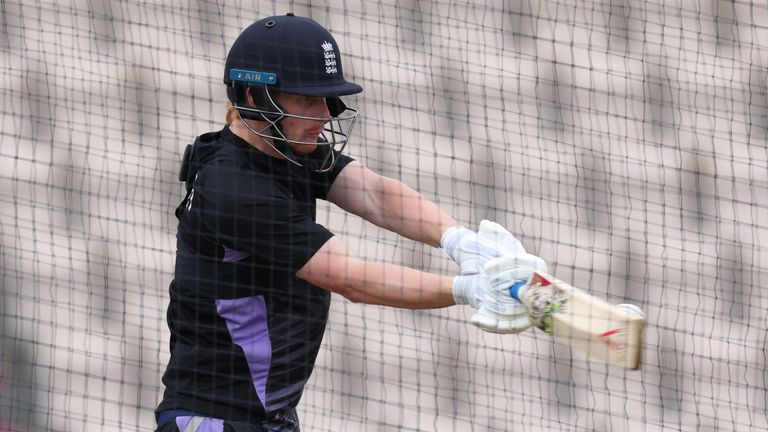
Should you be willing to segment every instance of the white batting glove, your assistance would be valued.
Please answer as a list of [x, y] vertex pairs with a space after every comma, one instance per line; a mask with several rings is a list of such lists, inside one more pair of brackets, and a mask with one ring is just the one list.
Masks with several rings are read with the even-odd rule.
[[471, 254], [468, 249], [468, 244], [477, 244], [477, 233], [463, 226], [456, 226], [446, 230], [441, 239], [440, 247], [447, 255], [461, 267], [460, 275], [481, 273], [478, 271], [470, 271], [475, 269], [476, 265], [474, 263], [470, 266], [470, 259]]
[[535, 271], [547, 272], [546, 263], [540, 258], [530, 254], [525, 253], [517, 255], [510, 255], [490, 260], [485, 264], [483, 269], [489, 286], [479, 304], [479, 308], [471, 320], [472, 324], [485, 331], [496, 333], [517, 333], [527, 330], [530, 326], [527, 310], [519, 301], [512, 297], [511, 288], [517, 285], [526, 284]]
[[491, 259], [506, 255], [519, 255], [526, 252], [521, 242], [512, 234], [500, 225], [488, 220], [482, 220], [477, 233], [461, 226], [452, 227], [443, 234], [441, 241], [441, 248], [460, 266], [462, 275], [468, 275], [481, 273], [484, 264]]

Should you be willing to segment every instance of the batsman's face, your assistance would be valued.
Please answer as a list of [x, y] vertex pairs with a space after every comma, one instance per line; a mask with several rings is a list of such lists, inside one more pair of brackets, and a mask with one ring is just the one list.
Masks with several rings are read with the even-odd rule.
[[[290, 114], [299, 116], [310, 117], [314, 119], [308, 119], [289, 117], [284, 118], [281, 122], [282, 127], [287, 139], [290, 140], [304, 142], [317, 142], [319, 136], [322, 132], [325, 124], [330, 118], [330, 114], [327, 106], [325, 97], [311, 96], [305, 96], [287, 93], [279, 93], [275, 95], [276, 101]], [[311, 153], [316, 149], [317, 145], [297, 144], [291, 144], [291, 149], [298, 155], [305, 155]]]

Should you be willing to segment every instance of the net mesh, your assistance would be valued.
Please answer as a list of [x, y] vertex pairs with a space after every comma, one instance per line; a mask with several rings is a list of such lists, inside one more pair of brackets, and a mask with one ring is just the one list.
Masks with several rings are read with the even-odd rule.
[[[511, 337], [483, 333], [468, 324], [470, 308], [410, 311], [355, 304], [335, 295], [323, 345], [298, 411], [305, 430], [767, 430], [768, 424], [766, 351], [768, 307], [768, 205], [768, 8], [764, 3], [737, 1], [422, 1], [158, 2], [6, 0], [0, 4], [0, 275], [0, 431], [152, 430], [168, 356], [167, 287], [173, 275], [176, 221], [172, 211], [184, 195], [176, 176], [183, 149], [196, 135], [223, 127], [226, 95], [221, 79], [226, 51], [241, 29], [259, 17], [291, 11], [312, 18], [332, 30], [344, 54], [345, 75], [366, 90], [346, 101], [363, 113], [348, 152], [376, 172], [399, 179], [438, 203], [464, 224], [474, 227], [484, 218], [500, 222], [518, 235], [528, 250], [546, 259], [552, 274], [611, 302], [642, 305], [648, 317], [643, 368], [626, 372], [554, 343], [538, 330]], [[438, 250], [400, 238], [321, 202], [317, 218], [362, 257], [450, 275], [457, 270]]]

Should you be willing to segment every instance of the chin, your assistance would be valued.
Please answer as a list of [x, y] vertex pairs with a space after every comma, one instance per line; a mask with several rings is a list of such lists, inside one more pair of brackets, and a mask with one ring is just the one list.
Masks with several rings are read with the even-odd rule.
[[307, 155], [312, 153], [316, 150], [318, 146], [316, 145], [310, 145], [303, 144], [299, 145], [293, 145], [292, 148], [293, 152], [298, 155], [302, 156]]

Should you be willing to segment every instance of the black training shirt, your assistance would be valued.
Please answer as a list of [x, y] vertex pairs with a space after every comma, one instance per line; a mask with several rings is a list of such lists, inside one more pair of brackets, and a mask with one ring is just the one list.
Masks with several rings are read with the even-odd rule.
[[327, 321], [331, 293], [298, 278], [294, 275], [333, 234], [315, 222], [316, 199], [324, 199], [337, 175], [352, 159], [342, 154], [331, 172], [319, 174], [310, 169], [313, 161], [322, 160], [330, 149], [322, 145], [309, 156], [300, 159], [304, 167], [264, 154], [225, 128], [221, 131], [201, 135], [186, 153], [181, 177], [186, 180], [188, 194], [177, 209], [178, 225], [175, 277], [170, 286], [170, 301], [167, 318], [171, 333], [170, 360], [163, 378], [166, 390], [158, 411], [185, 410], [216, 418], [260, 424], [266, 420], [275, 422], [296, 406], [313, 368]]

